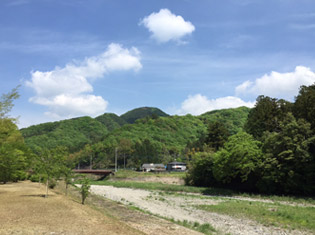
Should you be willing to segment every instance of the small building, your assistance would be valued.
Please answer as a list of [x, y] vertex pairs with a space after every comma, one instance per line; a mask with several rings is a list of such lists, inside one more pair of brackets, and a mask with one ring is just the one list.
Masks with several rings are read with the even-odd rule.
[[167, 171], [186, 171], [186, 165], [188, 164], [181, 162], [171, 162], [167, 164]]
[[150, 163], [147, 163], [143, 164], [141, 168], [143, 172], [144, 171], [146, 172], [155, 171], [165, 171], [165, 167], [164, 164], [158, 164]]

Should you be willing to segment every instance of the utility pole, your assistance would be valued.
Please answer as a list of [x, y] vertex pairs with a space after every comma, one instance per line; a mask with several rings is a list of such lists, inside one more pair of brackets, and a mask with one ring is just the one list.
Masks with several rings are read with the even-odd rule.
[[117, 172], [117, 152], [118, 148], [116, 146], [115, 151], [115, 172]]

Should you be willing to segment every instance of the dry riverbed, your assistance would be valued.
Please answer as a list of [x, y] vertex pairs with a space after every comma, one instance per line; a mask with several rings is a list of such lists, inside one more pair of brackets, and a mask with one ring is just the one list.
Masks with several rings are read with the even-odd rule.
[[287, 230], [282, 228], [271, 226], [265, 226], [254, 221], [244, 218], [238, 218], [226, 215], [209, 212], [203, 210], [197, 209], [197, 205], [214, 205], [225, 199], [223, 198], [200, 197], [184, 194], [170, 194], [154, 191], [138, 189], [122, 188], [118, 188], [111, 186], [106, 186], [92, 185], [91, 192], [93, 193], [130, 206], [134, 206], [140, 209], [162, 217], [179, 221], [197, 222], [200, 224], [209, 223], [216, 229], [219, 234], [223, 234], [227, 233], [232, 234], [309, 234], [308, 232], [295, 230]]

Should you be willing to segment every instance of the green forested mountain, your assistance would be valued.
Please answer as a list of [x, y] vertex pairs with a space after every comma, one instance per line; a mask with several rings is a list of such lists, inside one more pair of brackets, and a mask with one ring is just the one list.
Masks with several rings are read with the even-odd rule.
[[120, 155], [128, 156], [128, 166], [138, 166], [144, 162], [161, 162], [166, 163], [171, 160], [183, 158], [188, 148], [198, 142], [202, 146], [207, 136], [208, 130], [211, 123], [222, 121], [222, 125], [228, 124], [226, 128], [231, 133], [242, 129], [246, 120], [249, 109], [245, 108], [238, 108], [236, 109], [229, 109], [212, 112], [207, 113], [201, 116], [194, 116], [190, 115], [182, 116], [155, 117], [153, 116], [139, 119], [133, 124], [127, 124], [109, 133], [102, 141], [90, 146], [80, 152], [78, 157], [82, 160], [86, 159], [87, 164], [91, 150], [94, 154], [94, 165], [96, 168], [101, 167], [107, 167], [113, 163], [114, 149], [117, 148]]
[[[113, 155], [113, 151], [116, 147], [120, 147], [127, 151], [129, 156], [137, 162], [147, 161], [149, 162], [160, 161], [164, 157], [175, 158], [183, 155], [186, 147], [205, 138], [210, 123], [218, 121], [223, 123], [231, 134], [235, 133], [243, 127], [247, 117], [249, 109], [244, 107], [239, 108], [219, 110], [206, 113], [200, 116], [194, 116], [190, 115], [182, 116], [169, 116], [162, 111], [156, 108], [141, 108], [130, 111], [120, 117], [111, 113], [106, 113], [95, 118], [83, 117], [32, 126], [21, 130], [27, 145], [34, 149], [37, 147], [52, 149], [58, 146], [66, 146], [72, 153], [81, 151], [81, 155], [86, 153], [87, 157], [92, 150], [98, 162], [106, 162], [106, 158]], [[127, 122], [133, 122], [133, 124], [127, 124]], [[80, 160], [86, 157], [80, 156]], [[85, 148], [86, 143], [90, 145]]]
[[235, 134], [243, 129], [245, 123], [247, 119], [249, 113], [251, 109], [247, 107], [241, 107], [237, 108], [234, 108], [218, 110], [211, 111], [203, 114], [200, 117], [207, 122], [213, 122], [218, 121], [223, 123], [228, 130], [229, 130], [230, 134]]
[[169, 115], [157, 108], [151, 107], [142, 107], [140, 108], [134, 109], [120, 116], [120, 117], [128, 123], [131, 124], [135, 122], [136, 120], [141, 119], [147, 117], [164, 117], [169, 116]]
[[113, 131], [115, 129], [119, 128], [125, 124], [127, 124], [127, 123], [124, 119], [113, 113], [104, 113], [104, 114], [97, 117], [95, 119], [100, 122], [104, 125], [105, 125], [108, 130], [109, 131]]
[[41, 124], [32, 126], [27, 128], [21, 129], [21, 133], [25, 139], [26, 144], [34, 150], [37, 147], [47, 148], [50, 149], [55, 148], [58, 146], [64, 146], [68, 148], [70, 152], [77, 151], [84, 147], [85, 144], [90, 143], [94, 143], [101, 140], [108, 132], [106, 126], [94, 119], [90, 117], [81, 117], [72, 119], [55, 122]]

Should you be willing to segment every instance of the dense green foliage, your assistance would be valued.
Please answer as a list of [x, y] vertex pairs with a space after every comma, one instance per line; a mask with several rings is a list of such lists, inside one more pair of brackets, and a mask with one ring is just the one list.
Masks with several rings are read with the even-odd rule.
[[189, 166], [189, 170], [186, 176], [185, 181], [187, 185], [204, 186], [214, 186], [216, 181], [213, 175], [213, 162], [214, 154], [211, 152], [198, 152], [194, 154], [193, 155], [193, 156]]
[[[202, 150], [205, 144], [216, 149], [222, 145], [229, 134], [242, 129], [246, 119], [249, 109], [244, 107], [239, 108], [220, 110], [207, 113], [200, 116], [194, 116], [190, 115], [182, 116], [169, 116], [158, 109], [154, 108], [141, 108], [130, 111], [120, 117], [114, 114], [106, 113], [94, 119], [87, 117], [78, 118], [50, 123], [46, 123], [25, 128], [21, 130], [25, 139], [27, 145], [35, 151], [39, 148], [44, 148], [51, 149], [61, 146], [67, 147], [70, 153], [74, 153], [72, 157], [77, 165], [81, 167], [87, 167], [92, 163], [93, 168], [112, 168], [114, 164], [115, 149], [117, 148], [119, 166], [134, 167], [139, 167], [143, 163], [152, 162], [161, 163], [167, 163], [176, 159], [180, 161], [187, 160], [191, 157], [187, 153], [188, 148], [198, 143]], [[135, 118], [136, 121], [132, 124], [127, 124], [123, 118]]]
[[310, 194], [315, 192], [315, 187], [314, 183], [315, 175], [315, 156], [311, 149], [315, 147], [315, 136], [308, 123], [303, 119], [296, 120], [294, 116], [289, 112], [286, 116], [284, 121], [280, 123], [280, 131], [278, 132], [266, 133], [265, 136], [263, 149], [265, 154], [265, 158], [263, 166], [262, 181], [260, 187], [268, 192], [285, 192], [306, 193]]
[[[248, 133], [240, 132], [229, 137], [228, 141], [215, 153], [204, 153], [192, 152], [192, 161], [186, 181], [191, 184], [195, 185], [212, 186], [218, 186], [250, 191], [257, 191], [265, 193], [315, 195], [315, 134], [313, 125], [315, 118], [314, 114], [315, 106], [315, 85], [307, 87], [303, 85], [294, 103], [263, 96], [258, 96], [256, 105], [249, 113], [245, 128]], [[213, 128], [207, 132], [213, 132]], [[204, 148], [202, 151], [210, 151]]]
[[240, 131], [243, 130], [244, 125], [247, 119], [247, 117], [251, 109], [246, 107], [240, 107], [238, 108], [234, 108], [218, 110], [211, 111], [201, 115], [200, 117], [207, 123], [215, 122], [219, 122], [224, 124], [226, 129], [228, 130], [230, 134], [235, 134]]
[[245, 130], [256, 138], [261, 138], [265, 131], [273, 132], [274, 131], [278, 131], [280, 127], [279, 128], [280, 122], [284, 119], [286, 113], [290, 112], [292, 109], [292, 104], [284, 100], [276, 100], [278, 99], [263, 96], [259, 96], [256, 101], [257, 101], [255, 108], [250, 111], [247, 121], [245, 125]]
[[260, 175], [257, 175], [259, 171], [257, 170], [261, 167], [262, 161], [262, 154], [261, 147], [262, 143], [255, 140], [251, 135], [244, 132], [239, 132], [228, 139], [223, 148], [218, 151], [214, 156], [213, 165], [213, 173], [216, 180], [225, 184], [232, 184], [236, 187], [240, 187], [237, 184], [247, 182], [246, 187], [251, 189], [254, 187], [248, 184], [249, 182], [249, 178], [255, 179]]
[[81, 117], [72, 119], [49, 123], [46, 123], [32, 126], [27, 128], [21, 129], [21, 131], [25, 139], [26, 144], [34, 150], [39, 147], [39, 148], [43, 148], [52, 149], [61, 146], [67, 147], [70, 152], [78, 151], [86, 145], [86, 144], [96, 142], [102, 139], [108, 132], [107, 128], [98, 121], [92, 118], [88, 117]]
[[[114, 158], [114, 151], [117, 147], [119, 157], [118, 162], [120, 166], [123, 165], [123, 157], [124, 155], [128, 167], [139, 167], [143, 163], [149, 162], [158, 163], [163, 162], [165, 164], [175, 159], [179, 159], [183, 156], [188, 140], [194, 141], [198, 140], [199, 136], [206, 132], [206, 127], [200, 119], [191, 115], [184, 116], [177, 116], [154, 118], [147, 118], [141, 119], [132, 124], [125, 125], [120, 128], [115, 130], [106, 136], [103, 141], [92, 145], [92, 149], [94, 157], [94, 167], [108, 167], [112, 166]], [[76, 157], [81, 159], [81, 166], [85, 161], [87, 165], [90, 154], [89, 151], [83, 150]]]
[[301, 86], [300, 91], [297, 97], [293, 108], [294, 114], [296, 118], [302, 118], [306, 120], [307, 122], [311, 123], [312, 128], [315, 129], [315, 84], [314, 84], [310, 86]]
[[215, 150], [217, 150], [222, 147], [227, 140], [229, 136], [229, 133], [224, 124], [220, 122], [216, 121], [217, 122], [213, 122], [208, 125], [208, 129], [207, 134], [205, 140], [206, 145]]
[[170, 116], [159, 109], [151, 107], [143, 107], [141, 108], [134, 109], [120, 116], [120, 117], [128, 123], [131, 124], [133, 124], [136, 120], [148, 117], [151, 117], [155, 118], [160, 117], [165, 117]]
[[25, 179], [26, 175], [25, 171], [29, 162], [27, 158], [31, 155], [29, 150], [24, 143], [24, 140], [22, 136], [14, 122], [15, 119], [9, 117], [9, 113], [13, 106], [13, 101], [20, 96], [19, 95], [16, 88], [10, 92], [1, 96], [0, 101], [0, 180], [4, 183], [11, 181], [15, 181]]
[[104, 114], [97, 117], [95, 119], [101, 123], [106, 127], [108, 131], [114, 131], [112, 130], [117, 129], [126, 124], [128, 123], [124, 120], [124, 119], [120, 117], [115, 114], [111, 113], [104, 113]]
[[16, 181], [20, 179], [24, 179], [26, 177], [25, 170], [27, 166], [27, 158], [30, 152], [24, 143], [23, 138], [21, 134], [18, 130], [16, 125], [12, 121], [8, 119], [0, 119], [0, 180], [4, 183], [11, 181]]

